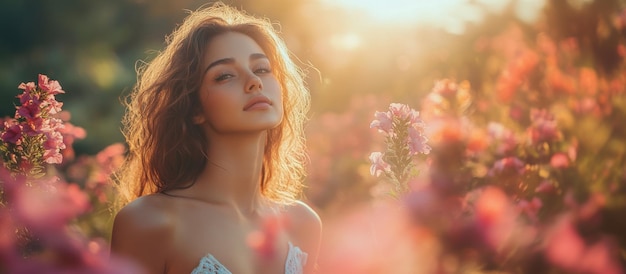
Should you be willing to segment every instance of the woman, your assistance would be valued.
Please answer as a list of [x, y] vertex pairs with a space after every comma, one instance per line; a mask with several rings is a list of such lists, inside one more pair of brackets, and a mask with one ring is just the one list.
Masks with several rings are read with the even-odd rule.
[[124, 207], [115, 216], [111, 247], [113, 253], [131, 258], [152, 273], [311, 273], [315, 265], [321, 232], [321, 223], [317, 214], [297, 198], [301, 191], [305, 157], [304, 152], [303, 125], [309, 105], [309, 95], [303, 81], [303, 75], [290, 58], [283, 41], [277, 36], [270, 22], [253, 17], [222, 4], [216, 4], [190, 14], [168, 39], [167, 47], [140, 72], [137, 84], [130, 97], [125, 118], [125, 135], [130, 148], [130, 154], [117, 179], [122, 195]]

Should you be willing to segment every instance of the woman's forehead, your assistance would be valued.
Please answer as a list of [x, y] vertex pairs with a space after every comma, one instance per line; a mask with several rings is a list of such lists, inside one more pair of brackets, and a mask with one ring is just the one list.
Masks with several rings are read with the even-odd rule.
[[253, 54], [265, 54], [264, 50], [261, 47], [254, 39], [244, 34], [236, 32], [226, 32], [228, 33], [221, 34], [215, 37], [207, 44], [207, 48], [204, 60], [206, 65], [218, 60], [225, 58], [236, 58], [234, 59], [243, 58], [248, 59]]

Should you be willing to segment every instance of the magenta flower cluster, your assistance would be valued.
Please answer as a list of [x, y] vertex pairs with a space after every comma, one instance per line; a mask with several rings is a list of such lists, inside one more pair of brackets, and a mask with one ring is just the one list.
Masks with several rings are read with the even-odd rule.
[[62, 162], [63, 158], [60, 150], [65, 149], [62, 132], [63, 124], [61, 120], [53, 116], [61, 111], [62, 103], [57, 101], [55, 95], [64, 93], [58, 81], [51, 80], [45, 75], [39, 74], [37, 85], [33, 82], [22, 83], [17, 87], [24, 92], [18, 96], [20, 103], [16, 110], [14, 118], [10, 118], [4, 121], [0, 127], [0, 148], [5, 166], [12, 171], [22, 173], [26, 171], [41, 172], [44, 164], [57, 164]]
[[[64, 121], [69, 119], [69, 113], [61, 113], [62, 103], [56, 101], [55, 95], [64, 93], [59, 83], [40, 74], [37, 82], [21, 83], [18, 88], [24, 92], [17, 96], [20, 102], [13, 118], [6, 119], [0, 128], [0, 152], [4, 166], [0, 168], [0, 273], [142, 273], [135, 265], [116, 256], [109, 256], [105, 241], [98, 239], [89, 239], [72, 224], [76, 218], [92, 209], [90, 197], [78, 184], [69, 183], [58, 177], [64, 173], [50, 164], [60, 164], [71, 145], [75, 138], [84, 138], [85, 131], [70, 124], [64, 125]], [[123, 147], [102, 155], [102, 165], [115, 154], [122, 154]], [[70, 159], [74, 157], [70, 152], [66, 157]], [[103, 173], [112, 171], [104, 169]]]

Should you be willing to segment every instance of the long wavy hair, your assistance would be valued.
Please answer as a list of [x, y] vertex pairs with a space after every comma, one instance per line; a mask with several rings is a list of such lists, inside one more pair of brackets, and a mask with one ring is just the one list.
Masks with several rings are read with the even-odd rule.
[[210, 144], [199, 125], [194, 124], [193, 118], [201, 109], [199, 94], [203, 70], [201, 61], [207, 50], [207, 45], [213, 37], [228, 32], [237, 32], [251, 37], [264, 51], [271, 62], [273, 71], [281, 85], [284, 108], [283, 121], [278, 127], [268, 130], [262, 166], [261, 194], [278, 203], [291, 203], [301, 194], [306, 161], [304, 131], [304, 126], [309, 108], [310, 96], [304, 82], [304, 73], [294, 62], [286, 46], [269, 20], [255, 17], [220, 2], [191, 12], [166, 40], [167, 46], [151, 62], [142, 64], [137, 70], [138, 77], [136, 85], [125, 101], [126, 111], [123, 120], [123, 132], [130, 151], [124, 164], [114, 177], [120, 193], [117, 206], [122, 206], [139, 196], [192, 186], [208, 161], [205, 154]]

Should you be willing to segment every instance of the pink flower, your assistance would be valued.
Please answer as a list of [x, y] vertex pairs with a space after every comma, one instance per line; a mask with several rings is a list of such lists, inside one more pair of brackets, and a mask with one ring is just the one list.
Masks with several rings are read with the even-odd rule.
[[427, 143], [428, 139], [423, 135], [423, 133], [414, 127], [410, 127], [409, 130], [409, 141], [408, 139], [409, 149], [411, 155], [424, 154], [429, 154], [431, 150], [431, 148]]
[[496, 85], [496, 91], [499, 100], [505, 103], [511, 102], [515, 95], [519, 86], [520, 86], [526, 81], [528, 76], [535, 68], [539, 62], [539, 55], [533, 51], [525, 50], [520, 56], [510, 62], [500, 76]]
[[392, 130], [393, 122], [390, 113], [386, 112], [380, 112], [376, 111], [375, 114], [375, 120], [371, 121], [370, 128], [375, 128], [384, 133], [388, 135], [391, 134]]
[[522, 212], [526, 214], [526, 216], [534, 222], [538, 222], [538, 216], [537, 216], [539, 211], [543, 205], [542, 201], [539, 198], [535, 197], [530, 201], [524, 200], [519, 201], [517, 205], [518, 209]]
[[40, 74], [39, 73], [38, 82], [38, 86], [49, 95], [54, 95], [62, 93], [66, 93], [62, 90], [62, 88], [58, 82], [58, 81], [53, 80], [49, 80], [49, 79], [46, 75]]
[[509, 199], [503, 191], [498, 188], [494, 187], [486, 187], [482, 192], [476, 202], [475, 208], [478, 220], [485, 225], [490, 225], [499, 222], [507, 215], [507, 211], [510, 205], [509, 203]]
[[523, 174], [525, 170], [525, 163], [517, 157], [506, 157], [495, 162], [490, 173], [491, 175], [505, 173], [515, 173], [519, 175]]
[[443, 80], [436, 81], [434, 86], [433, 88], [433, 92], [439, 94], [448, 99], [450, 99], [455, 96], [456, 96], [457, 92], [458, 86], [455, 82], [449, 79], [441, 79]]
[[556, 188], [553, 183], [547, 180], [544, 180], [536, 187], [535, 192], [540, 193], [555, 193], [553, 192], [557, 189]]
[[513, 131], [505, 127], [501, 123], [490, 122], [487, 127], [488, 132], [491, 138], [497, 143], [496, 148], [496, 152], [501, 155], [506, 154], [512, 151], [516, 148], [519, 143]]
[[32, 119], [28, 119], [24, 124], [23, 122], [22, 129], [23, 133], [24, 133], [29, 136], [35, 136], [40, 134], [45, 130], [43, 129], [49, 128], [44, 124], [46, 123], [44, 119], [40, 117], [37, 117]]
[[540, 110], [536, 109], [531, 109], [531, 120], [532, 124], [527, 130], [529, 138], [532, 144], [538, 144], [544, 142], [549, 142], [556, 141], [561, 139], [561, 133], [558, 128], [554, 115], [550, 113], [544, 109]]
[[550, 161], [550, 165], [555, 168], [565, 168], [569, 167], [570, 163], [570, 161], [568, 157], [565, 153], [557, 153], [552, 156]]
[[579, 72], [579, 80], [580, 88], [586, 93], [584, 94], [592, 95], [592, 96], [596, 94], [598, 90], [598, 78], [595, 70], [594, 70], [590, 68], [581, 68]]
[[383, 153], [379, 152], [372, 152], [369, 158], [372, 164], [370, 169], [370, 173], [375, 176], [378, 177], [383, 173], [388, 172], [390, 169], [390, 165], [383, 160]]
[[17, 108], [17, 114], [21, 117], [23, 117], [27, 119], [34, 119], [40, 116], [41, 110], [39, 105], [34, 103], [30, 101]]
[[46, 150], [43, 156], [43, 160], [47, 163], [53, 164], [57, 164], [61, 163], [63, 158], [60, 152], [61, 150], [67, 148], [63, 140], [63, 135], [58, 131], [51, 131], [43, 133], [46, 138], [43, 144], [43, 148]]
[[577, 273], [618, 274], [623, 273], [623, 269], [619, 265], [616, 259], [617, 251], [603, 239], [599, 240], [592, 244], [587, 245], [577, 230], [573, 219], [569, 216], [563, 216], [557, 222], [546, 239], [546, 256], [550, 262], [566, 271], [572, 271]]
[[508, 196], [500, 189], [496, 187], [485, 187], [478, 198], [475, 205], [476, 223], [487, 244], [494, 249], [502, 246], [507, 242], [513, 240], [514, 230], [515, 232], [517, 214], [515, 214], [513, 206]]
[[62, 110], [63, 103], [55, 100], [54, 96], [50, 96], [42, 103], [42, 107], [48, 109], [48, 114], [56, 114]]
[[20, 125], [18, 124], [11, 124], [5, 120], [4, 127], [5, 128], [0, 137], [2, 141], [7, 143], [18, 144], [18, 142], [22, 136], [22, 129]]
[[46, 235], [64, 227], [68, 221], [85, 212], [89, 207], [89, 203], [88, 196], [80, 190], [79, 186], [59, 181], [58, 178], [53, 178], [47, 181], [40, 180], [33, 183], [34, 186], [20, 185], [13, 201], [17, 216], [22, 223], [28, 227], [33, 233]]
[[389, 107], [390, 111], [392, 117], [396, 117], [402, 120], [405, 120], [412, 117], [413, 111], [408, 105], [397, 103], [391, 103]]
[[35, 82], [29, 82], [27, 83], [21, 83], [18, 87], [18, 88], [23, 90], [27, 93], [29, 93], [35, 89], [36, 87], [34, 83]]
[[[24, 105], [30, 102], [35, 103], [33, 104], [39, 105], [40, 101], [39, 94], [35, 92], [34, 93], [32, 89], [26, 89], [23, 93], [17, 96], [20, 100], [20, 104]], [[31, 81], [29, 84], [33, 84]], [[26, 84], [21, 84], [24, 85]]]
[[587, 248], [587, 249], [584, 255], [581, 259], [578, 269], [583, 270], [584, 273], [605, 274], [623, 274], [622, 269], [616, 261], [613, 255], [613, 251], [611, 245], [606, 242], [608, 241], [599, 241], [591, 246]]
[[584, 253], [585, 247], [585, 243], [576, 230], [570, 218], [562, 218], [554, 227], [551, 235], [548, 236], [546, 240], [546, 254], [548, 259], [555, 265], [568, 269], [574, 269], [575, 265], [579, 262]]

